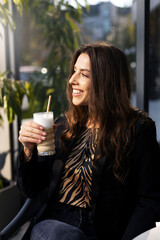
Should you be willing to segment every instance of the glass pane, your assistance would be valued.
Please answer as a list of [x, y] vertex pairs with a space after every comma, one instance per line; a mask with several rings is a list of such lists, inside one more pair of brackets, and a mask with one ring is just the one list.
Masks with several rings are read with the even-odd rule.
[[150, 10], [150, 59], [149, 57], [150, 62], [149, 67], [150, 65], [149, 90], [149, 114], [156, 123], [157, 131], [157, 137], [159, 142], [160, 140], [160, 0], [153, 0], [151, 1]]
[[[29, 11], [19, 22], [19, 26], [21, 34], [20, 37], [20, 44], [21, 48], [20, 55], [20, 79], [27, 80], [36, 84], [34, 95], [35, 100], [33, 106], [38, 111], [40, 106], [41, 112], [43, 106], [39, 104], [41, 99], [44, 106], [45, 100], [41, 97], [45, 98], [48, 91], [47, 87], [50, 88], [56, 88], [53, 94], [54, 101], [51, 102], [54, 103], [53, 108], [55, 112], [58, 107], [57, 114], [60, 115], [64, 110], [66, 106], [66, 100], [64, 104], [61, 100], [65, 99], [61, 94], [64, 90], [64, 83], [67, 77], [62, 73], [66, 71], [69, 62], [68, 55], [73, 49], [74, 44], [72, 42], [75, 37], [76, 28], [75, 28], [73, 40], [70, 35], [68, 40], [65, 36], [65, 42], [71, 41], [71, 50], [67, 51], [67, 55], [63, 54], [62, 61], [56, 62], [60, 58], [58, 54], [62, 54], [61, 53], [59, 48], [55, 54], [56, 47], [53, 40], [52, 44], [46, 46], [46, 36], [50, 34], [48, 30], [44, 39], [44, 29], [48, 29], [52, 29], [53, 33], [49, 40], [53, 39], [54, 40], [55, 36], [62, 36], [62, 46], [64, 41], [63, 39], [67, 31], [61, 31], [62, 27], [53, 28], [55, 25], [48, 22], [46, 28], [44, 26], [44, 22], [41, 22], [41, 25], [34, 22], [35, 16], [35, 11]], [[85, 43], [97, 40], [102, 40], [110, 42], [124, 51], [128, 57], [130, 62], [133, 75], [132, 84], [132, 101], [134, 105], [136, 105], [135, 82], [135, 72], [136, 64], [135, 60], [136, 58], [135, 54], [136, 44], [135, 36], [136, 14], [135, 1], [129, 0], [96, 1], [88, 0], [89, 9], [84, 6], [82, 9], [82, 19], [81, 23], [74, 22], [79, 26], [82, 37], [80, 37], [81, 43]], [[26, 101], [24, 101], [22, 115], [23, 118], [32, 117], [33, 108], [28, 110]], [[44, 65], [52, 77], [52, 79], [45, 74], [41, 74]], [[60, 101], [63, 105], [63, 108], [59, 108]], [[42, 86], [37, 85], [40, 79]], [[70, 4], [77, 2], [75, 1], [69, 1]], [[82, 4], [86, 1], [79, 0]], [[52, 18], [52, 14], [46, 14]], [[59, 114], [58, 109], [63, 110]], [[48, 61], [49, 57], [53, 61]], [[61, 68], [66, 65], [65, 69]], [[36, 69], [38, 65], [40, 69]], [[40, 20], [44, 20], [41, 17]], [[41, 35], [43, 30], [43, 36]], [[64, 17], [63, 13], [62, 17]], [[39, 22], [39, 16], [38, 17]]]
[[[83, 17], [83, 23], [81, 27], [82, 32], [84, 36], [84, 42], [88, 42], [98, 40], [102, 40], [107, 41], [111, 43], [124, 51], [127, 56], [129, 60], [133, 76], [132, 81], [132, 88], [131, 103], [136, 107], [136, 91], [135, 93], [136, 85], [135, 79], [136, 61], [136, 12], [137, 10], [136, 5], [136, 1], [124, 1], [126, 0], [120, 1], [113, 0], [111, 1], [89, 1], [92, 5], [90, 5], [90, 11], [84, 10]], [[94, 6], [92, 2], [96, 2]]]

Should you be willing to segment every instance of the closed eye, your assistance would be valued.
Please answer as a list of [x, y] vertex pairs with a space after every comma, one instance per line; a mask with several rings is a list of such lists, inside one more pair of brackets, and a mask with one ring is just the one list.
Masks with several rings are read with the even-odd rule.
[[83, 73], [82, 72], [82, 76], [87, 77], [85, 78], [89, 78], [89, 76]]

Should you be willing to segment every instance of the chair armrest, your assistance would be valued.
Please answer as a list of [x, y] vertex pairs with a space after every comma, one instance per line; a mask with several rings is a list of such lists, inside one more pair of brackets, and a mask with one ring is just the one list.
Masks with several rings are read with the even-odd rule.
[[20, 210], [10, 223], [0, 232], [0, 240], [7, 240], [22, 226], [28, 221], [34, 217], [35, 217], [38, 212], [42, 206], [46, 201], [47, 200], [47, 196], [46, 191], [41, 192], [39, 195], [32, 199], [30, 198], [27, 199], [24, 204]]
[[24, 204], [21, 209], [13, 219], [0, 233], [0, 240], [6, 240], [11, 236], [24, 224], [34, 216], [36, 212], [33, 208], [34, 203], [34, 199], [27, 199], [25, 203]]

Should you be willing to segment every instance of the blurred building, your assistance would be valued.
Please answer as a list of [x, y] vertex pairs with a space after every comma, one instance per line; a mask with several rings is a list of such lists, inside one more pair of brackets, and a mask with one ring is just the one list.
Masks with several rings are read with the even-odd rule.
[[82, 30], [85, 37], [89, 40], [93, 41], [106, 39], [106, 36], [112, 34], [114, 26], [118, 24], [119, 26], [123, 27], [127, 22], [126, 16], [131, 10], [131, 8], [123, 8], [117, 7], [110, 2], [109, 1], [107, 2], [101, 2], [95, 5], [90, 5], [90, 8], [88, 12], [86, 9], [83, 9], [82, 26]]

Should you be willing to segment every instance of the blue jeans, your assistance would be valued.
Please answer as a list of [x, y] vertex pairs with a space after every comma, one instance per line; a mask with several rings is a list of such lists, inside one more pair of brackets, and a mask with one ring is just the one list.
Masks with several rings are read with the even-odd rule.
[[92, 215], [91, 214], [91, 210], [89, 210], [61, 203], [56, 204], [51, 207], [53, 208], [49, 208], [48, 213], [47, 211], [41, 220], [41, 221], [34, 225], [32, 231], [31, 230], [30, 240], [96, 240], [96, 237], [93, 225]]
[[45, 220], [36, 224], [33, 228], [30, 236], [30, 240], [87, 240], [87, 239], [82, 230], [78, 229], [78, 228], [68, 224], [61, 222], [57, 220]]

